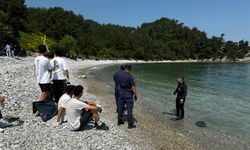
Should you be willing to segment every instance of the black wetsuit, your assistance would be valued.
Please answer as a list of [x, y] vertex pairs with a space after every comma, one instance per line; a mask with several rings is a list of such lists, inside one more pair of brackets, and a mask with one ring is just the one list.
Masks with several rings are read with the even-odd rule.
[[[176, 115], [179, 117], [184, 118], [184, 104], [186, 99], [187, 91], [187, 86], [184, 81], [181, 85], [180, 82], [177, 86], [176, 90], [175, 90], [174, 94], [177, 94], [176, 101]], [[183, 99], [183, 103], [180, 102], [181, 99]], [[180, 113], [181, 111], [181, 115]]]

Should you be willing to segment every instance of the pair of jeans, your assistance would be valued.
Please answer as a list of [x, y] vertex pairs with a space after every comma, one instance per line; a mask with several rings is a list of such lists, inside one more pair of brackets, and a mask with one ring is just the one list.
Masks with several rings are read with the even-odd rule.
[[59, 100], [61, 96], [65, 93], [66, 89], [66, 80], [53, 80], [53, 95], [56, 103], [58, 103]]
[[121, 93], [119, 98], [118, 101], [118, 122], [123, 122], [124, 120], [124, 107], [126, 104], [127, 108], [127, 116], [128, 124], [132, 124], [134, 123], [133, 116], [133, 109], [134, 103], [132, 94]]

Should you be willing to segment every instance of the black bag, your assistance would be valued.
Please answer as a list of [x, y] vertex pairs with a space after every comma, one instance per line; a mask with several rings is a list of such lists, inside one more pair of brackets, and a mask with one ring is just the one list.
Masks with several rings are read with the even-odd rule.
[[56, 115], [57, 111], [57, 107], [54, 101], [50, 100], [45, 100], [47, 101], [43, 101], [33, 102], [33, 111], [34, 115], [38, 110], [40, 116], [42, 120], [42, 121], [46, 122], [48, 120], [52, 118]]

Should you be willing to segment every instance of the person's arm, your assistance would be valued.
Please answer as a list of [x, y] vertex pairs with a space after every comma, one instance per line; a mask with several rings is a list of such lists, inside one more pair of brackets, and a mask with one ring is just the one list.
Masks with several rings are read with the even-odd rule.
[[133, 77], [134, 76], [130, 76], [130, 83], [132, 86], [132, 93], [135, 100], [136, 102], [137, 98], [137, 95], [136, 84]]
[[59, 122], [60, 122], [62, 113], [66, 110], [64, 109], [66, 108], [60, 107], [57, 114], [57, 118], [56, 121]]
[[87, 104], [96, 106], [97, 104], [93, 102], [89, 101], [82, 101]]
[[174, 91], [173, 95], [176, 95], [178, 90], [178, 85], [175, 91]]
[[137, 96], [137, 92], [135, 84], [133, 87], [132, 85], [132, 88], [133, 96]]
[[69, 71], [68, 70], [64, 70], [64, 74], [66, 77], [68, 81], [69, 79]]
[[63, 64], [64, 75], [67, 79], [68, 81], [69, 79], [69, 71], [67, 70], [69, 70], [65, 60], [63, 58], [62, 66]]
[[96, 105], [92, 105], [88, 104], [85, 103], [85, 104], [84, 108], [88, 110], [92, 110], [100, 112], [102, 112], [102, 108]]

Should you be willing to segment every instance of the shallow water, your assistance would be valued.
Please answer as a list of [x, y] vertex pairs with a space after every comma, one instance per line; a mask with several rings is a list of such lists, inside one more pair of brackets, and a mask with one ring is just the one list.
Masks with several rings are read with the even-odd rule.
[[[134, 77], [136, 81], [138, 90], [138, 97], [141, 102], [150, 113], [158, 117], [177, 128], [193, 133], [204, 132], [199, 135], [206, 134], [213, 136], [226, 136], [243, 143], [249, 143], [250, 139], [250, 64], [220, 64], [179, 63], [175, 64], [134, 64], [131, 73]], [[175, 98], [172, 94], [176, 86], [175, 76], [184, 76], [188, 87], [188, 94], [185, 106], [186, 110], [186, 115], [185, 120], [180, 123], [174, 123], [170, 120], [173, 116], [168, 114], [174, 112], [175, 106]], [[112, 87], [114, 84], [112, 79], [113, 73], [119, 69], [119, 64], [94, 71], [91, 73], [100, 80], [106, 83]], [[196, 126], [202, 122], [208, 127], [201, 128]]]

